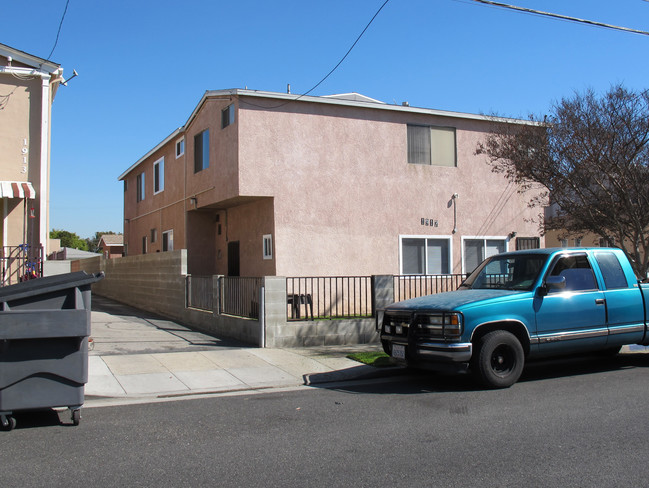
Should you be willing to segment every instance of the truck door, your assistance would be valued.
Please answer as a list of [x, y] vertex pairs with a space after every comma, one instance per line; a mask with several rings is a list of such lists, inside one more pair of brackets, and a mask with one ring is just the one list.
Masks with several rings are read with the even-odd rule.
[[629, 276], [624, 271], [616, 254], [610, 251], [596, 251], [595, 258], [603, 279], [606, 304], [608, 333], [609, 333], [607, 346], [613, 347], [641, 342], [644, 336], [644, 304], [641, 293], [634, 276]]
[[602, 348], [606, 346], [608, 332], [606, 321], [606, 305], [604, 293], [600, 290], [592, 267], [586, 254], [579, 253], [560, 256], [553, 264], [548, 272], [549, 276], [561, 276], [565, 278], [565, 288], [548, 288], [546, 296], [537, 296], [535, 300], [537, 334], [540, 354], [557, 354]]

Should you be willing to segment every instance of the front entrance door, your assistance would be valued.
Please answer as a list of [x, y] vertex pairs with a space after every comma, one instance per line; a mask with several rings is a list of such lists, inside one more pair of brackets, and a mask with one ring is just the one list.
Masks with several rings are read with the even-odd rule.
[[240, 276], [240, 245], [239, 241], [233, 241], [228, 243], [228, 276]]

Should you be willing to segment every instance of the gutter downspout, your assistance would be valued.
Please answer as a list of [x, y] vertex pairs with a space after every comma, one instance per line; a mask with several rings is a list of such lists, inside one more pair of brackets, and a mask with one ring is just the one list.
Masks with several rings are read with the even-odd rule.
[[39, 177], [40, 185], [39, 224], [39, 241], [43, 246], [45, 255], [49, 254], [49, 241], [48, 237], [49, 219], [49, 140], [50, 113], [49, 111], [50, 103], [50, 76], [46, 74], [41, 74], [42, 80], [42, 113], [40, 155], [40, 173]]

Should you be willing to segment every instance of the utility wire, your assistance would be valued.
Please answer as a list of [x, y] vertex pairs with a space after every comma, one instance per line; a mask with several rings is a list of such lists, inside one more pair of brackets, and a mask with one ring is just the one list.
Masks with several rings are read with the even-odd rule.
[[58, 29], [54, 45], [50, 53], [46, 59], [50, 60], [53, 53], [58, 43], [59, 38], [63, 22], [65, 18], [69, 4], [70, 0], [67, 0], [66, 3], [65, 7]]
[[622, 31], [630, 33], [645, 35], [649, 36], [649, 32], [625, 27], [617, 26], [600, 22], [584, 19], [548, 12], [506, 4], [489, 0], [469, 0], [471, 1], [487, 5], [514, 10], [517, 11], [564, 20], [586, 24], [599, 27]]
[[335, 66], [317, 83], [307, 91], [294, 99], [283, 103], [279, 105], [271, 107], [256, 105], [247, 101], [243, 103], [260, 108], [275, 109], [279, 108], [296, 101], [309, 94], [325, 81], [329, 76], [335, 72], [348, 56], [365, 33], [375, 19], [390, 0], [385, 0], [368, 23], [345, 54]]

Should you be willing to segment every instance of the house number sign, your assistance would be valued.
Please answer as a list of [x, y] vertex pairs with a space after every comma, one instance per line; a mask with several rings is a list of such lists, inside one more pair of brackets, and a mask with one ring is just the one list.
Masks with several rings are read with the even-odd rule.
[[427, 218], [421, 218], [421, 225], [423, 226], [438, 227], [438, 220]]
[[26, 174], [28, 169], [28, 152], [27, 141], [26, 137], [23, 141], [23, 146], [21, 150], [22, 159], [21, 164], [21, 172], [22, 174]]

